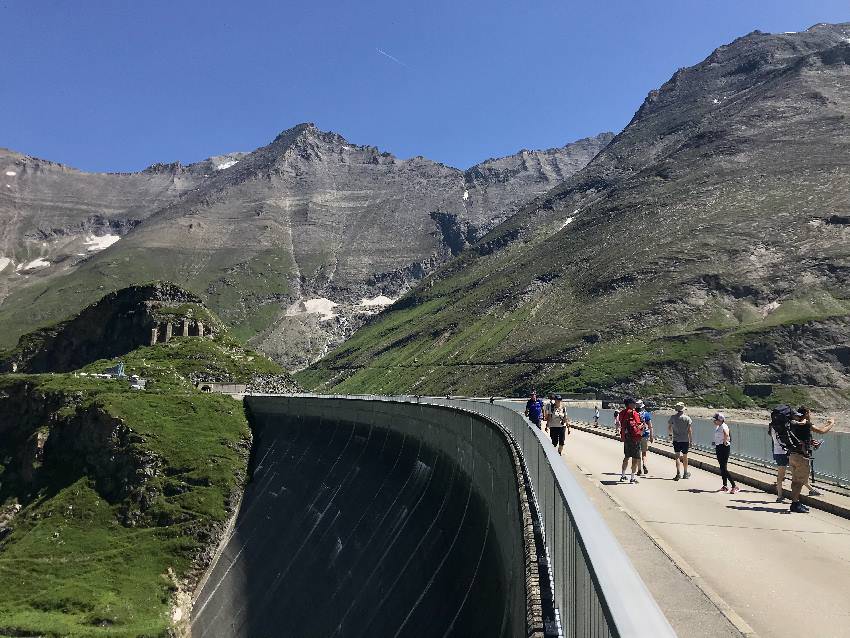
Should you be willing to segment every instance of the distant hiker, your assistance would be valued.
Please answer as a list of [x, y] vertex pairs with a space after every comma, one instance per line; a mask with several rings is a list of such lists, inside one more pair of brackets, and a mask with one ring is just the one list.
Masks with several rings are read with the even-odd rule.
[[612, 426], [615, 430], [618, 437], [620, 435], [619, 426], [619, 411], [615, 410], [613, 412], [612, 422]]
[[533, 390], [529, 400], [526, 405], [524, 415], [539, 428], [541, 427], [541, 422], [544, 408], [543, 403], [540, 399], [538, 399], [536, 391]]
[[494, 404], [495, 400], [495, 397], [491, 396], [489, 400], [489, 402], [491, 405]]
[[[676, 412], [668, 419], [668, 435], [672, 440], [675, 455], [676, 473], [674, 480], [678, 481], [680, 478], [689, 479], [690, 475], [688, 468], [688, 459], [687, 455], [692, 441], [692, 421], [690, 417], [684, 414], [685, 406], [681, 401], [675, 404]], [[680, 473], [680, 459], [683, 470]]]
[[596, 406], [594, 409], [594, 427], [599, 427], [599, 423], [600, 413], [599, 409]]
[[714, 438], [715, 453], [719, 463], [722, 481], [722, 485], [721, 491], [728, 492], [727, 481], [731, 483], [731, 489], [730, 493], [734, 494], [739, 491], [734, 480], [729, 473], [727, 467], [731, 449], [731, 437], [728, 425], [725, 421], [725, 415], [719, 412], [714, 415], [713, 419], [715, 427]]
[[640, 466], [638, 470], [638, 475], [646, 475], [648, 472], [646, 465], [646, 459], [648, 451], [648, 447], [649, 443], [654, 442], [654, 436], [651, 412], [647, 410], [643, 401], [639, 399], [636, 405], [636, 409], [641, 419], [642, 427], [642, 433], [640, 442], [641, 452], [641, 458], [642, 470]]
[[570, 425], [566, 409], [562, 404], [562, 399], [561, 395], [555, 395], [552, 404], [546, 408], [546, 422], [552, 444], [558, 448], [559, 455], [562, 455], [563, 448], [565, 443], [565, 432], [570, 433]]
[[622, 462], [620, 482], [626, 482], [626, 467], [631, 460], [631, 484], [639, 483], [635, 476], [640, 462], [640, 441], [642, 433], [642, 423], [639, 415], [635, 408], [637, 403], [631, 397], [624, 400], [625, 408], [618, 414], [618, 428], [624, 448], [624, 457]]

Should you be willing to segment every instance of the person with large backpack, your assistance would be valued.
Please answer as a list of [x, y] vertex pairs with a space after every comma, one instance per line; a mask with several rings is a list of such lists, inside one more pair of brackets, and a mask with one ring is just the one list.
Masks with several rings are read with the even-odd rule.
[[641, 455], [640, 445], [643, 429], [643, 425], [639, 414], [636, 409], [636, 401], [632, 398], [627, 398], [624, 402], [625, 408], [617, 415], [618, 427], [624, 446], [624, 457], [621, 468], [621, 482], [626, 482], [626, 467], [631, 459], [631, 484], [637, 484], [638, 480], [634, 477], [639, 466]]
[[808, 410], [796, 410], [786, 405], [778, 405], [772, 411], [769, 429], [774, 432], [781, 445], [788, 453], [792, 476], [792, 487], [790, 511], [797, 513], [807, 513], [810, 509], [800, 502], [800, 495], [809, 475], [813, 444], [812, 437], [812, 430], [820, 432], [827, 432], [833, 427], [834, 422], [831, 418], [824, 429], [813, 426]]

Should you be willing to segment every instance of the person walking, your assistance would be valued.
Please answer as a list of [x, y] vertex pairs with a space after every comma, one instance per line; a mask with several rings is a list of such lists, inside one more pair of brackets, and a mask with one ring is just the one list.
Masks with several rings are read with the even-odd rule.
[[[814, 464], [814, 452], [821, 447], [824, 441], [823, 439], [816, 440], [812, 439], [810, 450], [810, 473], [808, 474], [805, 486], [809, 489], [809, 496], [821, 496], [821, 493], [813, 487], [815, 475]], [[800, 406], [797, 410], [810, 425], [812, 431], [820, 434], [824, 434], [830, 431], [834, 424], [834, 421], [830, 419], [825, 428], [820, 428], [812, 422], [810, 409], [805, 406]]]
[[777, 497], [776, 502], [781, 503], [785, 502], [783, 483], [785, 478], [787, 468], [789, 464], [789, 456], [787, 451], [780, 440], [776, 429], [772, 427], [772, 423], [768, 426], [768, 430], [773, 442], [773, 456], [777, 469], [777, 476], [776, 487]]
[[631, 484], [637, 484], [636, 473], [640, 463], [640, 441], [642, 433], [642, 425], [640, 417], [636, 409], [636, 403], [634, 399], [628, 397], [624, 402], [625, 407], [617, 416], [618, 429], [624, 448], [624, 457], [622, 462], [620, 482], [626, 482], [626, 468], [631, 460]]
[[800, 406], [796, 411], [792, 410], [790, 427], [791, 433], [788, 447], [789, 457], [789, 464], [792, 470], [792, 489], [790, 511], [797, 513], [807, 513], [810, 509], [800, 502], [800, 495], [803, 487], [809, 480], [812, 452], [815, 446], [812, 436], [813, 431], [823, 434], [829, 432], [835, 424], [833, 419], [828, 419], [825, 427], [821, 428], [813, 424], [810, 410], [804, 406]]
[[[725, 421], [725, 415], [720, 412], [714, 414], [713, 420], [715, 425], [714, 438], [714, 444], [716, 456], [720, 467], [721, 476], [723, 485], [720, 491], [736, 494], [739, 490], [734, 480], [728, 471], [728, 462], [731, 450], [731, 437], [728, 425]], [[731, 483], [731, 491], [728, 489], [727, 482]]]
[[569, 421], [566, 409], [562, 404], [562, 395], [556, 394], [551, 405], [546, 408], [546, 423], [553, 446], [557, 447], [559, 455], [562, 455], [563, 448], [565, 443], [565, 432], [571, 434]]
[[599, 424], [600, 412], [598, 407], [594, 407], [594, 427], [599, 427]]
[[641, 466], [638, 470], [638, 475], [646, 475], [648, 472], [646, 465], [646, 459], [648, 452], [648, 445], [654, 441], [654, 436], [652, 422], [652, 416], [650, 411], [646, 409], [643, 400], [639, 399], [637, 402], [636, 408], [641, 419], [642, 425], [642, 433], [640, 442], [641, 452]]
[[[692, 443], [692, 421], [690, 417], [684, 414], [685, 406], [681, 401], [675, 404], [676, 412], [668, 419], [668, 435], [672, 441], [675, 455], [676, 473], [674, 480], [678, 481], [680, 478], [689, 479], [690, 474], [688, 470], [688, 454], [689, 448]], [[680, 471], [680, 462], [682, 467], [682, 471]]]
[[538, 398], [535, 390], [532, 390], [530, 398], [526, 405], [524, 413], [527, 418], [539, 428], [541, 428], [541, 423], [544, 409], [543, 402]]

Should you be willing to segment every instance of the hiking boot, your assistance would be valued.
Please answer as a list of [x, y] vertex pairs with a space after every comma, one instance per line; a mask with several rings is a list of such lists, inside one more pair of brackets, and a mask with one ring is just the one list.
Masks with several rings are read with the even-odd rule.
[[679, 481], [681, 477], [679, 473], [677, 471], [677, 473], [673, 479], [675, 481]]
[[722, 492], [727, 492], [729, 491], [727, 486], [725, 485], [723, 485], [720, 490]]
[[683, 477], [685, 479], [689, 479], [691, 476], [690, 472], [686, 471], [685, 470]]
[[648, 474], [648, 470], [646, 466], [644, 464], [643, 469], [643, 474], [646, 475]]
[[636, 478], [632, 477], [630, 481], [630, 484], [638, 484], [639, 482]]
[[814, 489], [813, 489], [809, 492], [809, 496], [813, 496], [815, 497], [822, 496], [822, 493]]
[[620, 482], [626, 482], [628, 480], [626, 476], [625, 475], [621, 475], [620, 480]]
[[637, 476], [641, 476], [641, 470], [638, 470], [636, 473]]
[[809, 513], [809, 508], [800, 502], [792, 502], [790, 506], [790, 511], [796, 513]]
[[735, 486], [730, 490], [730, 494], [737, 494], [740, 490], [741, 489], [736, 486]]

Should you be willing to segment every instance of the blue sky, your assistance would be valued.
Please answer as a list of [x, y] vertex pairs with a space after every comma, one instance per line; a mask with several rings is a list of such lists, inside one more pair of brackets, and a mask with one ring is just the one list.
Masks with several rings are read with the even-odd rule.
[[135, 171], [157, 161], [194, 161], [227, 151], [250, 150], [269, 142], [280, 131], [305, 120], [340, 133], [354, 143], [375, 145], [402, 157], [420, 155], [463, 168], [484, 159], [528, 148], [544, 148], [626, 125], [648, 91], [664, 83], [677, 68], [701, 61], [716, 47], [755, 29], [772, 32], [802, 30], [816, 23], [850, 21], [850, 2], [825, 0], [526, 1], [522, 2], [447, 0], [274, 1], [116, 0], [102, 1], [0, 0], [0, 146], [94, 171]]

